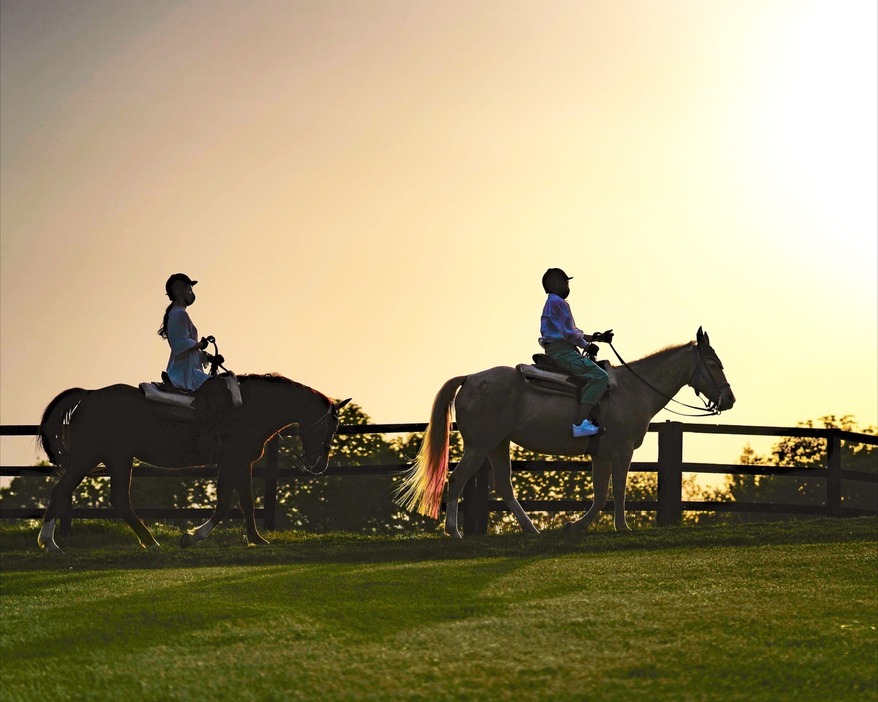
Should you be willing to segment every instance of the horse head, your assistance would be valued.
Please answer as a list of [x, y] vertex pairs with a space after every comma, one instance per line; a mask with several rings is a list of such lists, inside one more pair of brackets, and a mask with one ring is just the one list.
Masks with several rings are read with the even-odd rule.
[[338, 402], [332, 402], [322, 417], [311, 426], [299, 429], [302, 446], [302, 458], [309, 471], [319, 473], [324, 472], [328, 464], [332, 443], [340, 422], [340, 410], [351, 401], [351, 397]]
[[697, 333], [696, 342], [697, 361], [696, 368], [689, 383], [694, 389], [697, 394], [705, 396], [718, 411], [730, 410], [735, 404], [736, 398], [724, 373], [723, 365], [716, 352], [711, 346], [708, 334], [700, 327]]

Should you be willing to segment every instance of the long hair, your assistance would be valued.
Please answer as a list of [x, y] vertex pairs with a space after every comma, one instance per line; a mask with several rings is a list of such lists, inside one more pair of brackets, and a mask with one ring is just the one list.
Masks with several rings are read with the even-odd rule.
[[168, 335], [167, 330], [168, 316], [170, 311], [173, 307], [176, 302], [172, 300], [166, 309], [164, 313], [163, 319], [160, 327], [157, 332], [160, 337], [167, 339]]

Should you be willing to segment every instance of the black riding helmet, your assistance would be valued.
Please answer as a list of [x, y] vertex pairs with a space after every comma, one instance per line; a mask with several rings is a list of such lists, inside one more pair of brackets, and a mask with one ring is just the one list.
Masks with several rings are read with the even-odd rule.
[[560, 295], [564, 292], [567, 286], [567, 281], [573, 278], [567, 275], [561, 268], [549, 268], [542, 277], [542, 284], [546, 293], [552, 293]]

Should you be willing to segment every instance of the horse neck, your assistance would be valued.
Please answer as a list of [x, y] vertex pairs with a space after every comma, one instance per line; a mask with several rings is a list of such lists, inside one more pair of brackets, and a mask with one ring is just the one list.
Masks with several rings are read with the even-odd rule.
[[322, 395], [303, 385], [257, 380], [253, 386], [253, 404], [265, 421], [269, 423], [275, 431], [294, 423], [306, 425], [316, 420], [327, 411], [327, 400]]
[[650, 416], [657, 414], [690, 380], [694, 371], [695, 358], [692, 352], [694, 346], [690, 343], [677, 347], [669, 348], [630, 364], [632, 371], [652, 385], [656, 390], [652, 389], [638, 379], [632, 377], [629, 382], [635, 387], [650, 411]]

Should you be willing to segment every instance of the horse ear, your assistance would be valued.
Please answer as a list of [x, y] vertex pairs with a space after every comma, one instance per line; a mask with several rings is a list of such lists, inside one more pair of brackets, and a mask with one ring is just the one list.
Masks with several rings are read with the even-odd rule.
[[699, 345], [703, 345], [710, 346], [709, 335], [705, 332], [704, 332], [702, 327], [699, 327], [697, 337], [697, 341]]
[[345, 406], [350, 402], [352, 398], [347, 398], [347, 399], [334, 403], [334, 408], [336, 412]]

